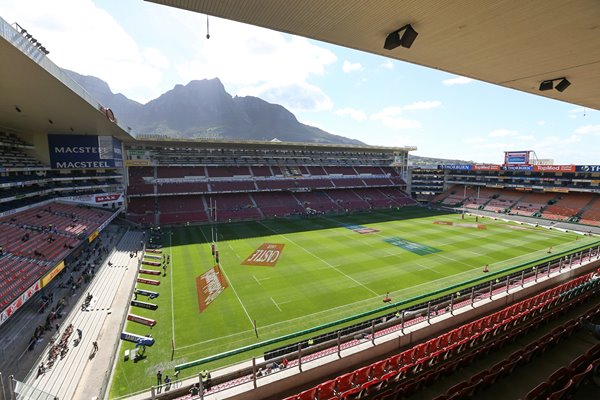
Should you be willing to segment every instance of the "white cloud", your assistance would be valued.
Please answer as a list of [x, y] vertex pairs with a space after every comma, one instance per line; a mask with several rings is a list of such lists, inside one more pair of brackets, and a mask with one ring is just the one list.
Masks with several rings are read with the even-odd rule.
[[515, 131], [506, 129], [498, 129], [493, 131], [488, 134], [489, 137], [508, 137], [517, 136], [519, 132]]
[[403, 129], [420, 128], [421, 124], [418, 120], [404, 118], [402, 115], [405, 111], [413, 111], [435, 109], [443, 104], [439, 101], [417, 101], [410, 104], [401, 106], [389, 106], [376, 113], [370, 115], [370, 120], [381, 121], [386, 126], [398, 129]]
[[382, 111], [372, 114], [369, 119], [373, 120], [380, 121], [386, 126], [399, 129], [408, 129], [421, 127], [420, 121], [406, 119], [401, 116], [404, 107], [396, 106], [385, 107]]
[[598, 125], [588, 125], [582, 126], [576, 129], [574, 132], [576, 134], [586, 135], [591, 133], [593, 134], [600, 135], [600, 124]]
[[585, 115], [585, 108], [581, 107], [577, 107], [579, 108], [572, 109], [568, 111], [568, 117], [572, 119], [575, 119], [581, 117]]
[[361, 71], [363, 70], [363, 66], [359, 63], [352, 63], [348, 60], [344, 60], [342, 68], [343, 72], [348, 73], [357, 71]]
[[282, 105], [294, 113], [309, 111], [330, 111], [333, 107], [333, 102], [321, 89], [313, 85], [306, 83], [294, 83], [287, 85], [275, 85], [268, 83], [262, 85], [252, 86], [247, 86], [240, 89], [237, 93], [238, 96], [255, 96], [269, 102]]
[[542, 126], [546, 124], [546, 121], [542, 120], [538, 120], [540, 121], [537, 121], [537, 125]]
[[[144, 103], [170, 89], [176, 84], [185, 84], [192, 80], [218, 77], [232, 93], [244, 86], [256, 87], [268, 84], [272, 92], [278, 86], [281, 92], [291, 89], [306, 96], [308, 92], [313, 92], [313, 101], [318, 109], [331, 109], [331, 99], [321, 90], [309, 84], [310, 78], [325, 75], [327, 67], [335, 63], [337, 57], [333, 52], [306, 39], [214, 17], [211, 21], [210, 40], [205, 39], [204, 16], [164, 7], [157, 11], [158, 6], [143, 4], [139, 7], [122, 7], [140, 11], [136, 17], [117, 19], [102, 8], [103, 2], [88, 0], [56, 0], [51, 2], [27, 0], [2, 0], [2, 17], [10, 21], [16, 21], [36, 36], [50, 52], [49, 58], [60, 66], [82, 74], [96, 76], [108, 82], [114, 92], [122, 92], [130, 98]], [[147, 33], [134, 37], [141, 29]]]
[[394, 65], [395, 65], [392, 60], [388, 60], [381, 64], [381, 67], [391, 70], [394, 69]]
[[367, 116], [365, 112], [361, 110], [352, 108], [342, 108], [344, 109], [339, 109], [335, 111], [336, 116], [337, 115], [344, 116], [349, 116], [353, 119], [357, 121], [363, 121], [367, 119]]
[[[141, 47], [116, 20], [104, 10], [98, 7], [90, 0], [58, 0], [50, 2], [38, 1], [34, 5], [29, 1], [3, 1], [3, 18], [17, 22], [35, 36], [50, 51], [49, 58], [62, 68], [70, 69], [82, 74], [96, 76], [108, 82], [114, 92], [125, 92], [136, 100], [144, 102], [151, 98], [142, 94], [147, 92], [147, 88], [158, 86], [161, 81], [163, 72], [169, 65], [168, 59], [158, 49]], [[134, 97], [130, 93], [137, 91], [139, 95]]]
[[166, 69], [170, 67], [170, 63], [168, 59], [159, 49], [153, 48], [147, 48], [143, 51], [143, 55], [147, 63], [161, 69]]
[[191, 59], [178, 66], [178, 73], [187, 80], [210, 78], [217, 76], [226, 84], [245, 86], [255, 86], [267, 83], [274, 86], [283, 86], [306, 83], [311, 76], [321, 76], [325, 74], [325, 68], [336, 61], [337, 57], [331, 51], [310, 43], [306, 38], [290, 37], [280, 33], [264, 29], [223, 20], [219, 20], [218, 30], [211, 28], [211, 40], [207, 40], [196, 52]]
[[460, 76], [462, 77], [451, 78], [443, 80], [443, 84], [446, 85], [450, 85], [467, 84], [473, 82], [473, 79], [466, 77], [464, 77]]

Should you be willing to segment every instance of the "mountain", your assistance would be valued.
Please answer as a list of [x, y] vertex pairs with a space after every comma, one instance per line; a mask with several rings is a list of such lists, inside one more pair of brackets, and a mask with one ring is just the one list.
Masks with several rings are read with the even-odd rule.
[[172, 89], [145, 104], [141, 104], [129, 99], [122, 94], [114, 94], [107, 83], [100, 79], [92, 76], [84, 76], [72, 71], [65, 70], [70, 76], [104, 106], [111, 109], [121, 124], [130, 127], [133, 132], [145, 135], [164, 135], [176, 138], [215, 138], [268, 141], [276, 139], [281, 141], [363, 145], [360, 141], [329, 133], [318, 128], [300, 123], [293, 114], [281, 105], [273, 104], [256, 97], [233, 97], [228, 93], [218, 78], [207, 80], [194, 80], [185, 85], [177, 85]]

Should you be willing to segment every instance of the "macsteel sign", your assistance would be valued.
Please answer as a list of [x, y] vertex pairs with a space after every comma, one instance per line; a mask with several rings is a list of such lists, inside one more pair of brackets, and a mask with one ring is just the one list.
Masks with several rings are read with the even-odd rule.
[[51, 167], [55, 169], [85, 169], [108, 168], [119, 168], [123, 166], [121, 143], [119, 140], [111, 136], [77, 135], [48, 135], [48, 139]]

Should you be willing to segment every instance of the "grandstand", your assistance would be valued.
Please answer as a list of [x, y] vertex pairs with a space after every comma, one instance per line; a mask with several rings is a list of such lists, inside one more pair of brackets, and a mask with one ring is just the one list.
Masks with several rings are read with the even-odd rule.
[[[415, 148], [223, 141], [134, 140], [104, 106], [95, 101], [26, 40], [24, 33], [0, 20], [3, 64], [0, 146], [0, 322], [2, 370], [21, 368], [9, 382], [19, 398], [89, 398], [93, 397], [286, 399], [509, 398], [560, 398], [566, 393], [583, 399], [595, 395], [592, 377], [599, 372], [600, 350], [587, 325], [599, 321], [600, 250], [596, 237], [600, 220], [597, 166], [573, 166], [442, 165], [410, 171], [406, 159]], [[248, 328], [249, 315], [239, 310], [240, 296], [256, 291], [262, 287], [252, 302], [262, 319], [279, 315], [286, 304], [276, 301], [302, 287], [293, 309], [299, 316], [263, 327]], [[227, 271], [230, 288], [210, 280], [224, 292], [209, 310], [215, 310], [210, 324], [196, 315], [182, 322], [181, 315], [199, 305], [198, 277], [207, 280]], [[286, 250], [277, 268], [246, 267], [240, 255], [260, 259], [263, 240], [285, 242]], [[102, 148], [107, 157], [60, 157], [69, 146]], [[206, 337], [180, 346], [173, 336], [177, 322]], [[156, 368], [182, 378], [168, 386], [155, 384]], [[48, 99], [39, 107], [37, 89], [20, 85], [26, 78], [44, 89]], [[203, 358], [195, 357], [223, 336], [227, 344]], [[47, 300], [52, 292], [71, 299], [72, 313], [55, 299]], [[34, 328], [64, 311], [56, 328]], [[210, 246], [214, 238], [225, 238], [218, 256]], [[208, 366], [212, 374], [211, 386], [197, 374]], [[85, 329], [76, 344], [72, 344], [76, 326]], [[96, 340], [101, 341], [99, 354], [87, 352]], [[174, 269], [188, 273], [177, 281], [170, 275]], [[137, 343], [148, 344], [148, 354], [139, 355]], [[287, 274], [292, 286], [284, 286], [279, 278]], [[481, 273], [484, 258], [493, 270]], [[383, 288], [406, 281], [390, 293]], [[347, 286], [326, 291], [345, 279]], [[268, 337], [267, 343], [258, 341], [259, 333]], [[24, 123], [20, 110], [30, 110]], [[273, 329], [286, 325], [281, 336]], [[315, 313], [303, 312], [305, 302]]]
[[[129, 184], [127, 192], [128, 218], [140, 223], [167, 225], [213, 221], [215, 217], [211, 211], [211, 205], [215, 204], [219, 211], [216, 217], [226, 221], [248, 220], [296, 215], [307, 215], [324, 212], [342, 212], [397, 207], [414, 203], [406, 189], [407, 153], [414, 148], [390, 148], [320, 145], [311, 145], [309, 151], [306, 144], [282, 143], [247, 143], [244, 148], [236, 141], [171, 143], [168, 150], [149, 141], [125, 147], [125, 163], [128, 167]], [[187, 154], [186, 160], [187, 166], [180, 166], [183, 153]], [[357, 166], [347, 166], [350, 162]]]
[[[584, 225], [598, 226], [598, 203], [599, 191], [597, 185], [597, 173], [587, 165], [574, 165], [556, 166], [534, 165], [516, 167], [508, 165], [474, 165], [441, 165], [434, 167], [432, 171], [443, 171], [440, 175], [443, 182], [442, 191], [431, 199], [432, 203], [444, 206], [486, 211], [498, 214], [528, 216], [558, 222], [578, 222]], [[421, 169], [417, 174], [423, 174]]]

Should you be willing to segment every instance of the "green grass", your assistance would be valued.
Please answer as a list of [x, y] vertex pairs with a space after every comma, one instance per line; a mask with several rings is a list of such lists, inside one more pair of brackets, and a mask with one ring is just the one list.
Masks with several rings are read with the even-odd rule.
[[[474, 224], [476, 219], [411, 207], [406, 209], [343, 216], [272, 220], [219, 225], [218, 230], [221, 267], [231, 285], [203, 313], [199, 313], [196, 289], [196, 277], [213, 267], [208, 239], [212, 236], [210, 226], [173, 229], [171, 237], [165, 235], [163, 251], [171, 255], [172, 264], [158, 287], [138, 284], [139, 288], [160, 291], [160, 297], [154, 300], [159, 306], [157, 311], [134, 308], [130, 312], [158, 320], [158, 325], [152, 329], [129, 321], [125, 329], [129, 332], [153, 335], [157, 344], [147, 349], [146, 358], [136, 363], [123, 361], [123, 351], [134, 347], [133, 343], [123, 342], [111, 389], [111, 398], [146, 388], [154, 384], [157, 369], [163, 369], [163, 375], [173, 373], [173, 366], [316, 326], [380, 307], [384, 296], [388, 291], [394, 302], [431, 292], [481, 276], [483, 264], [488, 264], [493, 272], [546, 257], [550, 245], [555, 253], [595, 242], [597, 238], [480, 218], [486, 229], [433, 224], [437, 221]], [[282, 243], [285, 247], [275, 267], [241, 265], [242, 261], [263, 243]], [[262, 354], [268, 348], [262, 348], [210, 363], [206, 367], [214, 368]], [[386, 242], [390, 238], [398, 238], [439, 252], [410, 251]], [[376, 233], [362, 235], [341, 226], [344, 224], [357, 224], [380, 230]], [[197, 374], [197, 368], [182, 371], [181, 377]], [[254, 335], [253, 320], [257, 322], [259, 338]], [[171, 341], [174, 336], [175, 350], [172, 361]], [[269, 346], [274, 349], [285, 343]]]

